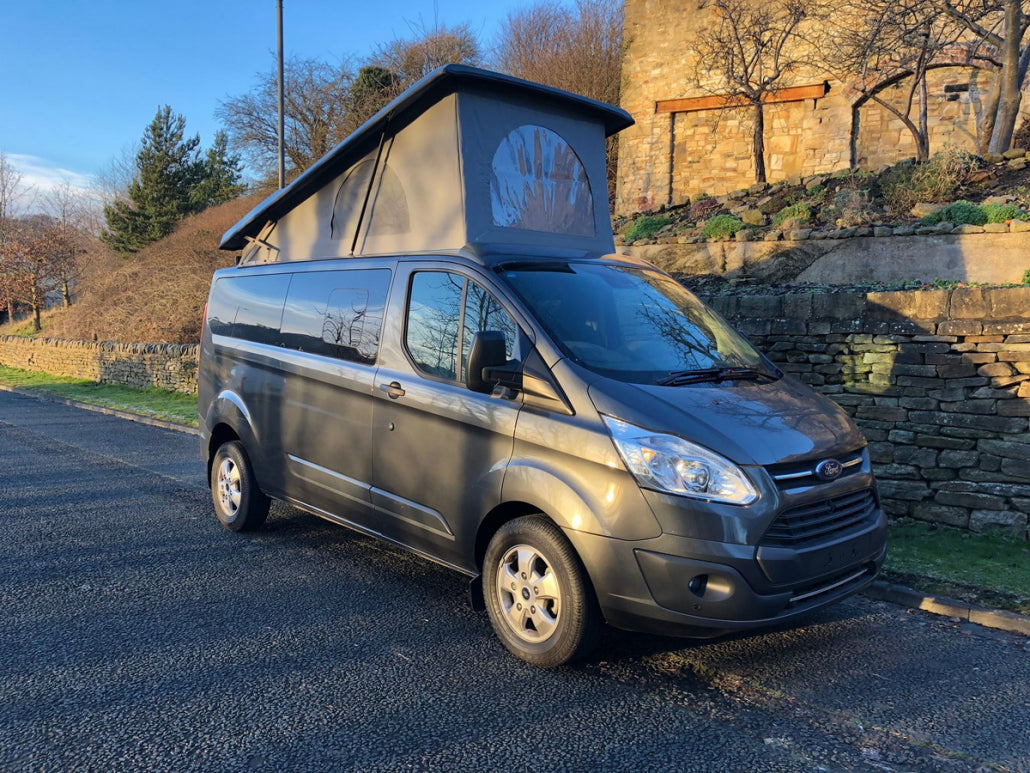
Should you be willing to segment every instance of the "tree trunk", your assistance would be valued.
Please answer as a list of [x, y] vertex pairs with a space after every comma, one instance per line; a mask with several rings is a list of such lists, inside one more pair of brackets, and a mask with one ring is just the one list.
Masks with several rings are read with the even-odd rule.
[[895, 116], [906, 128], [912, 136], [915, 147], [918, 162], [925, 162], [929, 156], [929, 142], [925, 132], [921, 132], [921, 127], [911, 120], [910, 116], [876, 94], [871, 94], [869, 98]]
[[917, 160], [921, 163], [929, 159], [928, 99], [928, 92], [927, 83], [924, 70], [920, 78], [919, 85], [919, 130], [916, 138], [917, 150]]
[[763, 183], [767, 181], [764, 154], [764, 109], [762, 103], [759, 101], [754, 103], [754, 119], [753, 152], [756, 183]]
[[986, 155], [990, 150], [990, 145], [993, 137], [1001, 95], [1001, 71], [994, 71], [994, 78], [986, 100], [982, 105], [977, 127], [978, 132], [977, 141], [977, 151], [980, 156]]
[[997, 119], [993, 127], [989, 147], [990, 152], [1001, 153], [1009, 149], [1018, 117], [1021, 99], [1020, 80], [1020, 47], [1023, 29], [1021, 4], [1020, 0], [1006, 0], [1005, 5], [1004, 38], [1002, 50], [1002, 67], [998, 75], [1000, 82], [1000, 99], [997, 108]]
[[62, 292], [63, 304], [65, 308], [70, 307], [71, 303], [71, 296], [69, 282], [66, 280], [62, 280]]
[[33, 314], [33, 331], [37, 332], [41, 331], [41, 301], [39, 297], [38, 285], [33, 284], [31, 295], [31, 306]]

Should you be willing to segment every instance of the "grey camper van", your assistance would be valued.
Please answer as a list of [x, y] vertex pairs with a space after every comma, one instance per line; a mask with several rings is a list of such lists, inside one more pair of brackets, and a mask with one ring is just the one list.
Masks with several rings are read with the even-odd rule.
[[505, 647], [530, 663], [550, 668], [586, 654], [604, 623], [624, 629], [703, 637], [787, 621], [855, 592], [874, 580], [884, 557], [886, 528], [864, 439], [841, 409], [783, 373], [688, 291], [650, 264], [614, 253], [606, 193], [604, 139], [633, 122], [617, 108], [539, 85], [468, 67], [447, 65], [413, 86], [289, 186], [268, 198], [225, 235], [221, 247], [242, 252], [237, 266], [215, 272], [203, 327], [199, 379], [201, 441], [217, 517], [228, 530], [260, 528], [272, 497], [415, 552], [463, 573]]

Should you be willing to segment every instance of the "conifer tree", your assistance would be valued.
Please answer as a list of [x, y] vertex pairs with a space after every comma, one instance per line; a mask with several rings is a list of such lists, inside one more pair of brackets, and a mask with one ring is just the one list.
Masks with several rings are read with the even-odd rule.
[[198, 209], [202, 209], [229, 201], [241, 195], [246, 187], [242, 182], [242, 162], [239, 154], [230, 152], [228, 146], [228, 137], [225, 131], [218, 131], [215, 136], [213, 143], [207, 151], [203, 164], [203, 178], [194, 190], [193, 196]]
[[158, 110], [153, 120], [145, 131], [141, 148], [136, 158], [137, 174], [128, 189], [128, 201], [116, 201], [104, 209], [107, 228], [101, 238], [118, 252], [135, 252], [168, 234], [183, 217], [199, 210], [195, 189], [204, 179], [205, 165], [199, 154], [200, 136], [185, 138], [185, 119], [166, 105]]

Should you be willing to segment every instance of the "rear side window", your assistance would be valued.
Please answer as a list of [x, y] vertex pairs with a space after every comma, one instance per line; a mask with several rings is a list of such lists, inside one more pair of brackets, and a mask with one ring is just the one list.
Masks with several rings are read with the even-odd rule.
[[465, 367], [474, 334], [485, 330], [498, 330], [505, 334], [507, 356], [511, 359], [517, 352], [518, 326], [493, 295], [477, 283], [457, 274], [437, 271], [416, 272], [412, 279], [409, 299], [405, 341], [409, 354], [417, 367], [429, 375], [448, 380], [456, 381], [465, 377]]
[[216, 335], [228, 335], [241, 339], [271, 345], [279, 345], [279, 328], [283, 310], [283, 304], [290, 277], [286, 275], [272, 274], [264, 275], [226, 277], [219, 279], [213, 287], [208, 308], [208, 322], [212, 333]]
[[301, 351], [354, 362], [373, 363], [377, 355], [386, 299], [390, 281], [390, 271], [386, 269], [297, 273], [293, 276], [283, 313], [281, 332], [284, 346]]

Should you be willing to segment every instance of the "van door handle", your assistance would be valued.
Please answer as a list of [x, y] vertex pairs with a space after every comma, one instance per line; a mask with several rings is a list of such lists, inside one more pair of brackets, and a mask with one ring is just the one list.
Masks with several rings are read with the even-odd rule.
[[395, 399], [405, 395], [405, 391], [397, 381], [394, 381], [388, 384], [384, 383], [379, 385], [379, 389], [387, 393], [391, 399]]

